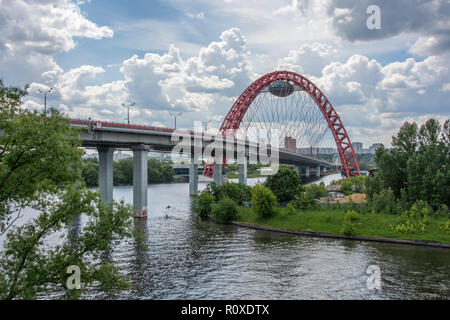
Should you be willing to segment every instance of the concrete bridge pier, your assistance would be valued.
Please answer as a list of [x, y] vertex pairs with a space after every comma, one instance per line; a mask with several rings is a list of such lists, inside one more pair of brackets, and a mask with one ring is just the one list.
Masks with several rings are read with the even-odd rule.
[[310, 176], [310, 166], [306, 166], [305, 169], [305, 176], [308, 177]]
[[198, 192], [198, 164], [195, 163], [195, 161], [194, 157], [191, 157], [191, 160], [189, 170], [189, 194], [192, 195], [196, 195]]
[[222, 163], [218, 163], [214, 162], [213, 169], [214, 173], [213, 174], [213, 179], [216, 184], [217, 185], [219, 186], [223, 184], [222, 166]]
[[321, 172], [320, 173], [321, 169], [319, 164], [316, 168], [316, 176], [319, 177], [320, 177], [320, 174]]
[[99, 189], [101, 194], [101, 198], [104, 203], [108, 203], [112, 202], [113, 198], [113, 159], [114, 147], [105, 147], [101, 146], [97, 148], [99, 156]]
[[148, 204], [148, 194], [147, 196], [148, 188], [148, 163], [147, 150], [144, 145], [137, 147], [133, 148], [133, 204], [136, 209], [136, 217], [143, 218], [147, 216]]
[[327, 172], [327, 168], [325, 167], [322, 169], [323, 173], [326, 173]]
[[238, 164], [239, 176], [239, 183], [246, 185], [247, 185], [247, 161], [246, 157], [243, 157], [242, 161], [244, 162], [240, 164]]

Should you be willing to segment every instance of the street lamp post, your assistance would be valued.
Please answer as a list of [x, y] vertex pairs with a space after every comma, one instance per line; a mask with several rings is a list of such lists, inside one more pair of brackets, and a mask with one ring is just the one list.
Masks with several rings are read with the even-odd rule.
[[176, 127], [176, 122], [177, 116], [181, 116], [183, 114], [181, 112], [177, 114], [176, 114], [169, 112], [170, 115], [174, 116], [174, 118], [175, 128], [174, 126], [175, 130], [177, 126]]
[[39, 94], [40, 93], [44, 93], [44, 114], [46, 115], [47, 108], [46, 105], [46, 97], [47, 93], [49, 93], [53, 91], [53, 88], [49, 88], [48, 90], [43, 91], [40, 89], [38, 89]]
[[125, 103], [127, 104], [123, 103], [122, 102], [122, 106], [126, 108], [127, 108], [127, 123], [130, 124], [130, 116], [129, 112], [130, 108], [131, 107], [135, 105], [135, 102], [129, 101], [131, 102]]
[[208, 124], [213, 120], [209, 120], [207, 121], [202, 121], [202, 123], [204, 127], [204, 132], [206, 133], [208, 128]]

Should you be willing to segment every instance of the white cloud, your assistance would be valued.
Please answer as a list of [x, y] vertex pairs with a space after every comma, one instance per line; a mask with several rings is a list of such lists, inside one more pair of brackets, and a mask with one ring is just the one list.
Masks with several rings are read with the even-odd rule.
[[407, 59], [403, 62], [397, 62], [389, 64], [383, 68], [383, 79], [380, 83], [379, 89], [386, 93], [386, 102], [384, 110], [397, 112], [434, 113], [439, 111], [448, 113], [448, 103], [450, 96], [449, 92], [442, 89], [442, 84], [450, 81], [450, 73], [448, 67], [448, 58], [432, 56], [419, 63], [412, 58]]
[[[124, 121], [124, 109], [120, 104], [129, 98], [137, 103], [130, 112], [135, 121], [173, 126], [173, 120], [166, 111], [184, 112], [177, 122], [180, 127], [192, 127], [194, 120], [214, 120], [209, 128], [217, 128], [239, 94], [259, 75], [278, 69], [287, 69], [307, 75], [328, 97], [341, 115], [354, 140], [374, 137], [387, 140], [392, 131], [406, 118], [416, 119], [429, 115], [448, 115], [448, 102], [450, 98], [449, 56], [444, 54], [447, 36], [438, 30], [445, 30], [445, 24], [439, 19], [438, 28], [426, 29], [423, 23], [412, 24], [406, 14], [398, 15], [398, 23], [391, 19], [387, 10], [382, 8], [382, 18], [396, 28], [392, 34], [375, 37], [376, 41], [370, 42], [362, 35], [368, 30], [356, 30], [352, 26], [367, 15], [354, 16], [355, 10], [344, 1], [338, 3], [333, 0], [314, 1], [286, 0], [277, 2], [262, 0], [256, 5], [254, 1], [231, 1], [224, 6], [223, 2], [201, 0], [197, 3], [173, 0], [180, 12], [187, 12], [181, 23], [167, 20], [141, 20], [113, 23], [115, 32], [126, 39], [121, 44], [125, 49], [141, 50], [147, 54], [131, 55], [121, 63], [107, 65], [103, 67], [86, 64], [66, 71], [56, 64], [53, 57], [58, 53], [71, 51], [76, 44], [76, 37], [99, 39], [112, 37], [113, 32], [109, 27], [99, 26], [85, 17], [77, 6], [68, 0], [46, 1], [0, 0], [8, 8], [0, 13], [0, 74], [7, 75], [6, 81], [17, 84], [27, 75], [27, 81], [33, 82], [29, 91], [54, 87], [55, 91], [49, 95], [49, 101], [71, 116], [99, 118], [107, 120]], [[31, 108], [41, 108], [43, 97], [33, 92], [25, 104]], [[426, 59], [406, 59], [388, 63], [409, 51], [415, 54], [425, 55]], [[216, 38], [224, 26], [239, 26], [224, 31], [216, 41], [210, 41], [212, 33]], [[427, 10], [425, 17], [440, 17], [445, 14]], [[111, 74], [116, 74], [119, 66], [122, 77], [110, 80]], [[216, 22], [209, 29], [204, 29], [208, 20]], [[25, 22], [16, 26], [16, 20]], [[109, 78], [104, 84], [98, 81]]]
[[278, 60], [278, 70], [288, 70], [300, 73], [306, 75], [312, 75], [319, 76], [324, 66], [334, 60], [337, 50], [331, 46], [327, 44], [315, 42], [311, 44], [302, 44], [299, 49], [289, 51], [288, 56]]
[[442, 85], [442, 89], [440, 90], [445, 91], [450, 91], [450, 82], [446, 83]]
[[291, 0], [291, 3], [276, 10], [275, 10], [274, 14], [276, 15], [280, 15], [293, 14], [297, 16], [301, 15], [305, 15], [305, 12], [308, 8], [309, 4], [309, 0]]
[[[227, 112], [234, 99], [252, 80], [253, 76], [248, 65], [248, 54], [246, 46], [246, 40], [236, 27], [222, 32], [219, 41], [211, 42], [208, 46], [201, 48], [197, 56], [192, 57], [186, 60], [181, 58], [180, 50], [172, 44], [165, 54], [146, 53], [141, 59], [136, 54], [123, 62], [120, 69], [124, 79], [98, 85], [94, 85], [96, 76], [105, 72], [102, 67], [86, 65], [66, 71], [50, 72], [46, 75], [51, 81], [51, 85], [56, 89], [52, 100], [69, 106], [69, 115], [74, 116], [87, 116], [87, 107], [91, 107], [91, 118], [99, 117], [109, 120], [121, 121], [123, 116], [119, 105], [128, 98], [135, 102], [136, 116], [141, 115], [146, 118], [153, 117], [167, 118], [167, 111], [174, 110], [188, 112], [193, 116], [186, 115], [184, 120], [199, 120], [194, 114], [200, 111], [207, 117], [218, 117]], [[40, 99], [37, 90], [44, 85], [40, 83], [32, 83], [29, 99]]]
[[369, 60], [366, 56], [356, 55], [352, 55], [345, 63], [333, 62], [323, 68], [321, 77], [312, 77], [312, 79], [334, 104], [363, 104], [368, 102], [374, 97], [375, 87], [382, 77], [382, 66], [375, 60]]
[[38, 0], [2, 0], [0, 14], [0, 68], [0, 72], [10, 83], [23, 83], [27, 81], [35, 81], [39, 79], [42, 72], [60, 71], [59, 66], [55, 63], [53, 56], [58, 53], [71, 50], [75, 47], [74, 37], [83, 37], [95, 39], [109, 38], [113, 36], [113, 32], [110, 28], [103, 26], [101, 27], [84, 17], [77, 5], [69, 0], [46, 1]]
[[250, 82], [251, 74], [249, 70], [247, 58], [246, 40], [236, 27], [223, 32], [220, 37], [220, 41], [214, 41], [206, 47], [201, 48], [199, 54], [186, 60], [182, 59], [179, 50], [173, 44], [166, 53], [161, 55], [148, 53], [142, 58], [134, 56], [124, 61], [121, 70], [124, 75], [131, 99], [136, 100], [138, 104], [160, 110], [167, 110], [174, 109], [184, 111], [194, 111], [205, 110], [216, 101], [217, 95], [238, 95], [244, 86]]
[[410, 52], [424, 56], [442, 54], [450, 50], [450, 2], [446, 0], [407, 0], [383, 1], [379, 3], [381, 20], [381, 29], [377, 29], [371, 30], [366, 27], [366, 21], [369, 16], [366, 11], [369, 5], [375, 4], [370, 0], [354, 1], [332, 0], [327, 4], [328, 8], [329, 21], [333, 27], [335, 32], [340, 37], [352, 41], [368, 41], [389, 38], [397, 35], [406, 34], [415, 34], [417, 38], [415, 42], [410, 48]]

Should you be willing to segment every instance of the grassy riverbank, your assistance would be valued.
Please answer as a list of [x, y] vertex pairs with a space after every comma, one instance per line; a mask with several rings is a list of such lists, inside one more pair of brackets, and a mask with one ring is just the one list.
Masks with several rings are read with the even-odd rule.
[[[263, 226], [301, 231], [307, 231], [329, 233], [343, 235], [342, 228], [346, 212], [343, 208], [334, 210], [326, 208], [307, 210], [301, 210], [297, 209], [293, 215], [288, 214], [288, 208], [277, 208], [277, 214], [270, 218], [266, 219], [262, 219], [250, 208], [239, 207], [238, 212], [238, 218], [234, 221]], [[443, 217], [431, 217], [424, 231], [406, 232], [399, 232], [391, 229], [401, 223], [401, 217], [397, 215], [377, 213], [375, 214], [369, 212], [361, 214], [355, 223], [355, 235], [400, 239], [431, 241], [446, 243], [450, 243], [450, 232], [442, 230], [442, 225], [449, 218]]]

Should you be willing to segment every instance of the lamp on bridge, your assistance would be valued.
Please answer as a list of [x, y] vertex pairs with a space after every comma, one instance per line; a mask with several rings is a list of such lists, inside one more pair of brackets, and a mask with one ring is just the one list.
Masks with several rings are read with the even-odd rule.
[[130, 116], [129, 112], [130, 108], [131, 107], [135, 105], [135, 102], [130, 101], [126, 103], [122, 103], [122, 106], [126, 108], [127, 108], [127, 118], [124, 119], [126, 119], [128, 124], [130, 124]]
[[209, 120], [207, 121], [202, 121], [202, 123], [204, 127], [204, 133], [206, 133], [208, 128], [208, 124], [213, 120]]
[[174, 124], [174, 129], [176, 129], [176, 122], [177, 116], [181, 116], [182, 114], [181, 112], [176, 114], [169, 112], [170, 115], [174, 116], [174, 120], [175, 126]]
[[54, 90], [53, 88], [49, 88], [48, 90], [43, 91], [40, 89], [38, 89], [39, 94], [40, 93], [44, 93], [44, 114], [46, 115], [47, 108], [46, 103], [47, 99], [46, 98], [47, 93], [49, 93], [53, 91]]

